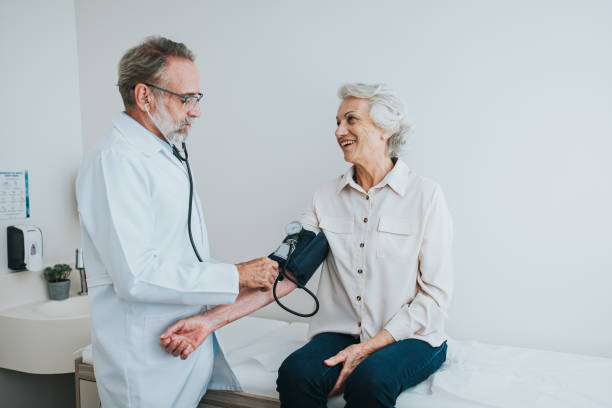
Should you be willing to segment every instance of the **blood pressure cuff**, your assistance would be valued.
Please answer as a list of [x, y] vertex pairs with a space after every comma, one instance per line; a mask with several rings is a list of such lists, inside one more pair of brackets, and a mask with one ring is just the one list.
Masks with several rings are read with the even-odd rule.
[[329, 251], [329, 245], [325, 235], [321, 232], [315, 235], [315, 233], [307, 230], [302, 230], [298, 236], [298, 241], [287, 265], [285, 265], [285, 259], [279, 257], [272, 254], [268, 257], [278, 262], [280, 267], [284, 266], [291, 271], [301, 285], [305, 285], [309, 280], [320, 265], [325, 259]]

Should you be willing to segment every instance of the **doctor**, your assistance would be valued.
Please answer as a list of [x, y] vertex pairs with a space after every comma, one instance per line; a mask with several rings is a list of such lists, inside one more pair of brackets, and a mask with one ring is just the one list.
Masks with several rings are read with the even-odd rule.
[[127, 51], [120, 61], [118, 85], [126, 110], [115, 118], [111, 132], [90, 151], [79, 173], [76, 186], [85, 260], [88, 276], [94, 368], [102, 407], [196, 407], [207, 388], [240, 390], [240, 385], [228, 365], [215, 337], [211, 336], [186, 360], [175, 359], [159, 345], [159, 335], [175, 320], [204, 311], [206, 306], [233, 303], [239, 292], [270, 288], [277, 273], [278, 265], [266, 257], [235, 265], [216, 262], [210, 258], [208, 238], [199, 196], [193, 193], [191, 225], [188, 229], [190, 186], [188, 165], [173, 154], [172, 145], [181, 148], [194, 119], [200, 116], [199, 74], [195, 66], [193, 53], [183, 44], [159, 37], [150, 37], [141, 44]]

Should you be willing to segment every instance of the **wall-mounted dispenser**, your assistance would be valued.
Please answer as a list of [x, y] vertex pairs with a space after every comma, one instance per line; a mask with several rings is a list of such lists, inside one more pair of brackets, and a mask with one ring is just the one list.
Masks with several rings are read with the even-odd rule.
[[7, 227], [7, 250], [8, 268], [13, 270], [20, 271], [26, 269], [32, 271], [39, 271], [43, 269], [43, 248], [42, 233], [39, 228], [31, 225], [16, 225]]

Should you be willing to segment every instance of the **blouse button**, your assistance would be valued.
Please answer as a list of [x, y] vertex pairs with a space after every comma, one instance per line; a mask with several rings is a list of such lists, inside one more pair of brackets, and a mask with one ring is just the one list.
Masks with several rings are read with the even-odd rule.
[[360, 322], [358, 322], [358, 327], [361, 327], [362, 323]]
[[363, 272], [363, 270], [362, 269], [358, 269], [357, 272], [358, 274], [362, 274]]
[[358, 296], [356, 297], [357, 301], [361, 301], [361, 296]]
[[364, 243], [360, 243], [360, 248], [362, 248], [366, 245]]
[[363, 219], [363, 222], [366, 223], [368, 222], [368, 218], [367, 217]]
[[370, 198], [369, 194], [368, 196], [367, 194], [365, 198], [367, 199], [365, 200], [367, 200], [371, 199]]

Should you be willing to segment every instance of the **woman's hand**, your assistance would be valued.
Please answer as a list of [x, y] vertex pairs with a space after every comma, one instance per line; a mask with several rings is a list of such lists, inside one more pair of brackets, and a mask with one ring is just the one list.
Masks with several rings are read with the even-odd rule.
[[176, 357], [180, 356], [184, 360], [204, 342], [204, 341], [214, 330], [208, 321], [205, 314], [200, 314], [179, 320], [165, 330], [165, 331], [160, 337], [160, 345], [166, 349], [166, 351]]
[[349, 346], [334, 356], [324, 361], [327, 366], [334, 366], [343, 362], [343, 366], [336, 383], [330, 392], [328, 398], [342, 393], [347, 378], [362, 361], [370, 355], [390, 344], [396, 342], [393, 337], [386, 329], [382, 329], [378, 334], [367, 341]]
[[362, 361], [372, 353], [366, 347], [365, 343], [360, 343], [349, 346], [334, 356], [324, 361], [327, 366], [335, 366], [340, 363], [344, 363], [336, 383], [330, 392], [328, 396], [329, 397], [342, 393], [347, 378]]

